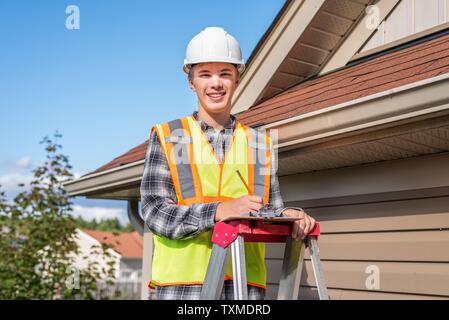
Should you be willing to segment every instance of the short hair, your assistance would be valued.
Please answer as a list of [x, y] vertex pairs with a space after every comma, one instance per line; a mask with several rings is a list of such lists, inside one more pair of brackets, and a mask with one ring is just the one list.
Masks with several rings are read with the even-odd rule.
[[193, 68], [195, 65], [196, 64], [191, 64], [193, 65], [190, 65], [188, 73], [188, 79], [191, 80], [193, 79]]

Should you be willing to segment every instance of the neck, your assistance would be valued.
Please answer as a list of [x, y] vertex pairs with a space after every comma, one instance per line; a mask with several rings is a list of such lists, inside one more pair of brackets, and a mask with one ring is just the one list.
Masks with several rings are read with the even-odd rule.
[[208, 113], [204, 108], [200, 107], [199, 106], [198, 115], [199, 117], [210, 126], [214, 128], [215, 130], [219, 131], [223, 129], [224, 129], [230, 118], [230, 110], [226, 112], [220, 113], [214, 114], [216, 113]]

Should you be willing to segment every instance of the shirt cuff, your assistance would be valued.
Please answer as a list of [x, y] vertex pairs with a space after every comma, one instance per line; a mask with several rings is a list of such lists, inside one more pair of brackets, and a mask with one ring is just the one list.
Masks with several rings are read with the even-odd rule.
[[279, 213], [281, 216], [285, 210], [289, 209], [293, 209], [304, 213], [304, 210], [302, 208], [298, 207], [285, 207], [281, 209]]
[[197, 211], [200, 215], [199, 220], [199, 229], [202, 230], [210, 229], [214, 227], [215, 223], [215, 216], [217, 208], [220, 203], [221, 202], [214, 202], [210, 203], [206, 203], [202, 204], [201, 209]]

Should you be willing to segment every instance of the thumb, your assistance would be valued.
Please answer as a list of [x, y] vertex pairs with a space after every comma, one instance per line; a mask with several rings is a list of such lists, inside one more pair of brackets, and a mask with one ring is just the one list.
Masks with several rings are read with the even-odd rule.
[[295, 224], [293, 224], [292, 233], [292, 238], [294, 239], [296, 238], [298, 233], [297, 232], [297, 225]]
[[249, 196], [249, 200], [254, 202], [261, 203], [262, 203], [262, 199], [261, 197], [256, 195], [251, 195], [253, 196]]

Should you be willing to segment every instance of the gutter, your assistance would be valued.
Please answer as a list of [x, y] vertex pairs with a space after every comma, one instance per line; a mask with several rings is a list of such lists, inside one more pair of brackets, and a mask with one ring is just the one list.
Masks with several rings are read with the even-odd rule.
[[415, 121], [417, 117], [423, 117], [449, 111], [449, 72], [441, 75], [402, 86], [319, 110], [310, 112], [287, 119], [261, 126], [262, 129], [276, 129], [279, 139], [277, 145], [278, 149], [288, 150], [315, 143], [319, 140], [330, 139], [335, 136], [347, 135], [359, 130], [372, 130], [394, 125], [399, 121]]
[[97, 191], [101, 191], [105, 189], [116, 188], [122, 185], [127, 184], [139, 183], [142, 175], [145, 159], [143, 159], [128, 164], [85, 176], [75, 180], [67, 181], [62, 183], [63, 186], [69, 194], [71, 196], [85, 195], [89, 193], [93, 193]]

